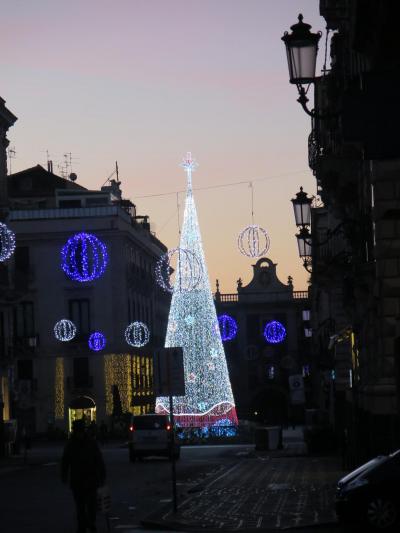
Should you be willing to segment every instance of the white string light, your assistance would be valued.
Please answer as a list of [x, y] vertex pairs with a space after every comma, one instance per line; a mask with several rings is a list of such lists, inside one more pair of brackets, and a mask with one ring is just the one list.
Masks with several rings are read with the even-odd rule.
[[54, 327], [54, 334], [56, 339], [62, 342], [67, 342], [72, 340], [76, 335], [77, 329], [75, 325], [71, 320], [66, 319], [62, 319], [56, 323]]
[[178, 278], [177, 290], [182, 291], [190, 291], [195, 289], [200, 283], [203, 275], [201, 262], [197, 256], [193, 251], [183, 248], [177, 247], [162, 255], [156, 264], [155, 273], [157, 283], [166, 291], [172, 293], [174, 288], [170, 281], [170, 277], [174, 269], [171, 266], [171, 262], [175, 255], [177, 255], [177, 263], [175, 285]]
[[150, 336], [149, 328], [144, 323], [139, 321], [135, 321], [127, 326], [125, 330], [125, 337], [126, 341], [130, 346], [137, 347], [143, 347], [149, 342]]
[[265, 229], [255, 224], [251, 224], [245, 228], [239, 233], [238, 240], [238, 246], [239, 250], [242, 254], [253, 258], [260, 257], [266, 254], [270, 247], [270, 239]]
[[[179, 249], [188, 250], [189, 254], [181, 253], [178, 257], [178, 261], [170, 310], [165, 347], [182, 347], [184, 356], [185, 380], [186, 396], [174, 397], [174, 415], [177, 425], [187, 427], [201, 427], [205, 430], [224, 420], [224, 425], [230, 425], [231, 431], [237, 423], [237, 418], [227, 365], [214, 303], [208, 277], [198, 222], [196, 208], [192, 193], [192, 171], [196, 165], [189, 153], [183, 163], [187, 176], [187, 194]], [[180, 290], [182, 285], [187, 287], [190, 276], [186, 274], [192, 272], [191, 258], [193, 254], [198, 258], [202, 275], [197, 285], [190, 290]], [[169, 397], [158, 397], [156, 403], [156, 413], [169, 413]]]

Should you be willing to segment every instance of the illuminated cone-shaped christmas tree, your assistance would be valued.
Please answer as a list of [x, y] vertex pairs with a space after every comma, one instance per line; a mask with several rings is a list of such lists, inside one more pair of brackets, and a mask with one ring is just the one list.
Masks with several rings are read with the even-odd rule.
[[[196, 166], [189, 152], [182, 163], [187, 175], [187, 191], [185, 209], [173, 292], [168, 324], [165, 347], [183, 347], [186, 396], [182, 397], [174, 397], [174, 414], [177, 425], [184, 427], [234, 426], [238, 423], [225, 355], [213, 298], [209, 282], [207, 269], [203, 251], [196, 209], [192, 192], [192, 172]], [[156, 413], [169, 413], [169, 400], [165, 397], [158, 397], [156, 404]], [[200, 269], [201, 276], [197, 276]]]

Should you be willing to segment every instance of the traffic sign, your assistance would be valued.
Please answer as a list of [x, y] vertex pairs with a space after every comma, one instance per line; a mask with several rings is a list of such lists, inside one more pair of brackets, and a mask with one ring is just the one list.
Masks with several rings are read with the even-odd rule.
[[183, 361], [183, 349], [180, 347], [169, 347], [159, 349], [154, 352], [153, 361], [153, 376], [154, 394], [157, 396], [185, 396], [184, 366]]

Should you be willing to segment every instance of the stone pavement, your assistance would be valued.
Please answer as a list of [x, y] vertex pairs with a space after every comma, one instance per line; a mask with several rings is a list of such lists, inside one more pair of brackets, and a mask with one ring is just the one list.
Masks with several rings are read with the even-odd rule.
[[179, 503], [178, 512], [174, 515], [170, 506], [161, 508], [141, 522], [144, 527], [172, 529], [187, 531], [203, 529], [211, 530], [222, 529], [249, 531], [254, 530], [275, 530], [335, 523], [334, 496], [336, 482], [343, 474], [340, 467], [340, 460], [336, 457], [315, 457], [306, 455], [304, 444], [295, 432], [286, 431], [284, 435], [284, 450], [256, 452], [250, 445], [247, 453], [238, 454], [236, 462], [207, 481], [207, 484], [193, 487]]

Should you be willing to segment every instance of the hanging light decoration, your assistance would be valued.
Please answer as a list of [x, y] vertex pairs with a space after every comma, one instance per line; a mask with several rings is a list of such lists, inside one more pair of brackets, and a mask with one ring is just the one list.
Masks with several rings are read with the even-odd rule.
[[66, 319], [62, 319], [55, 323], [54, 330], [54, 334], [57, 340], [63, 342], [67, 342], [72, 340], [76, 335], [77, 329], [75, 325], [71, 320]]
[[127, 326], [125, 330], [125, 337], [126, 341], [130, 346], [137, 347], [142, 347], [149, 343], [150, 335], [149, 329], [145, 323], [139, 321], [135, 321]]
[[278, 321], [271, 321], [266, 324], [264, 331], [264, 337], [266, 341], [272, 344], [277, 344], [283, 342], [286, 336], [286, 330], [284, 326]]
[[15, 250], [15, 235], [13, 231], [8, 228], [6, 224], [0, 222], [0, 262], [4, 262], [11, 257]]
[[251, 224], [241, 231], [238, 237], [238, 247], [240, 252], [244, 255], [255, 258], [256, 257], [260, 257], [266, 254], [270, 247], [270, 239], [265, 229], [255, 224]]
[[232, 340], [236, 337], [238, 328], [237, 323], [232, 317], [226, 314], [223, 314], [218, 317], [219, 326], [221, 334], [222, 341], [228, 341]]
[[108, 262], [108, 257], [106, 245], [94, 235], [89, 233], [81, 232], [72, 236], [63, 247], [61, 251], [62, 261], [62, 268], [68, 277], [73, 280], [81, 282], [89, 282], [100, 277], [104, 272]]
[[265, 229], [254, 223], [254, 196], [253, 183], [250, 181], [249, 186], [251, 189], [251, 210], [252, 224], [246, 227], [239, 233], [238, 240], [238, 247], [240, 252], [248, 257], [260, 257], [267, 253], [270, 247], [270, 239]]
[[170, 277], [174, 270], [171, 265], [172, 260], [176, 254], [178, 259], [177, 264], [175, 283], [179, 292], [187, 292], [196, 289], [202, 280], [203, 274], [201, 262], [197, 256], [193, 251], [187, 249], [176, 247], [161, 256], [159, 260], [156, 264], [155, 271], [156, 280], [160, 287], [166, 291], [172, 293], [174, 288], [170, 281]]
[[106, 339], [103, 333], [99, 332], [96, 331], [91, 334], [88, 341], [89, 348], [93, 351], [99, 351], [103, 350], [106, 344]]

